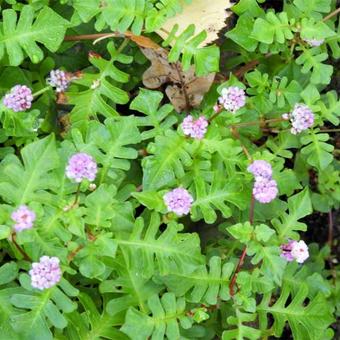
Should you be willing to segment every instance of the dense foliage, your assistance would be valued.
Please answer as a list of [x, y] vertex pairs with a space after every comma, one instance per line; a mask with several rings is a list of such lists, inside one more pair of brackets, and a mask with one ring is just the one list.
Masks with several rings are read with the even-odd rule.
[[336, 284], [336, 266], [329, 245], [307, 243], [305, 217], [315, 212], [327, 213], [337, 208], [340, 201], [338, 151], [334, 147], [332, 131], [339, 123], [340, 103], [331, 84], [335, 60], [340, 57], [340, 33], [335, 0], [285, 0], [280, 11], [265, 7], [264, 0], [240, 0], [232, 8], [236, 22], [231, 29], [220, 32], [220, 40], [206, 44], [207, 31], [198, 32], [188, 14], [187, 30], [181, 31], [175, 26], [164, 41], [158, 34], [169, 17], [175, 16], [196, 0], [0, 0], [0, 142], [0, 248], [0, 339], [40, 340], [129, 339], [266, 339], [271, 336], [286, 339], [291, 335], [298, 340], [325, 340], [334, 338], [332, 326], [339, 312], [339, 291]]

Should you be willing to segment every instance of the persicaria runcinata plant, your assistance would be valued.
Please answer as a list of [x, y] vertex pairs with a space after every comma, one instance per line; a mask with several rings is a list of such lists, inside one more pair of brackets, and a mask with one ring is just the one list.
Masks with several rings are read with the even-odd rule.
[[338, 130], [340, 107], [337, 93], [336, 68], [340, 54], [339, 9], [336, 0], [311, 1], [307, 0], [241, 0], [231, 3], [225, 0], [104, 0], [22, 1], [0, 1], [0, 140], [0, 222], [1, 262], [0, 267], [1, 339], [45, 340], [112, 339], [154, 340], [169, 339], [281, 339], [314, 340], [338, 338], [336, 319], [339, 315], [338, 263], [337, 256], [339, 231], [335, 218], [340, 199], [339, 150]]

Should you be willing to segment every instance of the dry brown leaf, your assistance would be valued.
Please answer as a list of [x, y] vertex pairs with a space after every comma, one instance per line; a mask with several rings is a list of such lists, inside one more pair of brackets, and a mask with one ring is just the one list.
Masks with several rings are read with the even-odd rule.
[[165, 91], [170, 101], [177, 112], [185, 111], [199, 106], [205, 93], [209, 90], [214, 80], [215, 74], [213, 73], [203, 77], [196, 77], [194, 66], [193, 66], [186, 72], [183, 71], [180, 63], [169, 63], [167, 58], [168, 52], [162, 48], [155, 49], [145, 48], [141, 48], [143, 53], [151, 62], [150, 68], [145, 71], [143, 75], [143, 83], [147, 88], [154, 89], [158, 88], [164, 84], [168, 84]]
[[191, 24], [195, 24], [197, 34], [203, 30], [207, 31], [207, 37], [201, 46], [208, 44], [218, 39], [218, 33], [226, 26], [225, 21], [231, 15], [231, 11], [226, 11], [234, 4], [229, 0], [214, 0], [210, 1], [206, 0], [195, 0], [190, 4], [183, 5], [183, 11], [175, 16], [167, 20], [160, 30], [156, 31], [164, 40], [168, 37], [168, 32], [170, 32], [175, 24], [179, 24], [179, 28], [177, 35], [181, 33]]
[[126, 38], [127, 37], [138, 45], [138, 46], [146, 48], [157, 49], [161, 47], [151, 39], [147, 37], [141, 35], [139, 36], [135, 35], [128, 31], [128, 32], [125, 33]]

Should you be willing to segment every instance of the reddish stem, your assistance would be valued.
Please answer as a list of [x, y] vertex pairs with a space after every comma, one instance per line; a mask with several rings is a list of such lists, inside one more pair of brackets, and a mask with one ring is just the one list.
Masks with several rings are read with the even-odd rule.
[[[247, 247], [244, 247], [237, 266], [235, 271], [232, 277], [230, 282], [229, 287], [230, 296], [232, 297], [236, 294], [235, 293], [234, 287], [235, 287], [238, 274], [240, 271], [243, 265], [247, 250]], [[255, 202], [254, 197], [255, 196], [251, 195], [250, 209], [249, 214], [249, 220], [250, 224], [253, 224], [254, 218], [254, 210]]]
[[25, 260], [29, 261], [33, 261], [32, 260], [30, 257], [24, 250], [16, 241], [16, 233], [12, 233], [11, 238], [12, 241], [17, 250], [18, 250]]

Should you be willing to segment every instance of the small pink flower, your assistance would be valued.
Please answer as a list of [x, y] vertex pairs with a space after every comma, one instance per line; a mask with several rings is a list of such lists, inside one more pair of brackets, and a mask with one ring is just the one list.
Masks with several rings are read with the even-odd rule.
[[32, 287], [42, 290], [53, 287], [60, 281], [62, 274], [59, 263], [60, 263], [59, 259], [56, 257], [42, 256], [39, 261], [32, 263], [32, 269], [28, 272], [31, 277], [31, 283]]
[[282, 244], [280, 247], [281, 251], [281, 257], [285, 258], [288, 262], [290, 262], [294, 261], [294, 258], [291, 252], [293, 248], [294, 243], [297, 241], [291, 240], [286, 244]]
[[219, 98], [219, 103], [223, 105], [225, 109], [233, 113], [234, 113], [241, 108], [246, 105], [246, 98], [245, 91], [241, 88], [234, 86], [232, 86], [227, 88], [223, 88], [221, 92], [221, 96]]
[[32, 92], [31, 89], [24, 85], [16, 85], [11, 89], [9, 93], [6, 94], [3, 100], [3, 104], [8, 108], [13, 110], [15, 112], [25, 111], [31, 107], [31, 104], [33, 100]]
[[184, 133], [186, 135], [196, 139], [203, 139], [204, 136], [207, 130], [208, 122], [205, 117], [202, 116], [195, 120], [191, 115], [188, 115], [183, 121], [181, 126]]
[[66, 91], [69, 85], [71, 79], [70, 75], [66, 72], [59, 69], [55, 70], [52, 70], [49, 75], [49, 76], [46, 80], [49, 85], [55, 88], [57, 93], [64, 92]]
[[297, 103], [294, 107], [293, 111], [289, 114], [288, 115], [290, 121], [292, 125], [291, 132], [293, 134], [297, 134], [313, 126], [314, 122], [314, 115], [313, 113], [307, 105], [299, 103]]
[[11, 218], [15, 223], [13, 227], [16, 232], [18, 232], [22, 231], [26, 229], [31, 229], [33, 226], [33, 222], [35, 221], [36, 217], [35, 213], [29, 209], [26, 205], [21, 205], [18, 209], [11, 214]]
[[324, 42], [326, 40], [322, 39], [319, 40], [315, 39], [302, 39], [306, 42], [312, 47], [316, 47], [321, 46]]
[[68, 164], [66, 168], [66, 175], [69, 179], [73, 180], [78, 183], [85, 179], [92, 181], [95, 179], [97, 171], [97, 165], [91, 156], [85, 153], [77, 153], [72, 156], [69, 160]]
[[282, 253], [281, 252], [281, 257], [285, 258], [286, 260], [290, 262], [295, 260], [295, 261], [299, 263], [303, 263], [309, 256], [308, 246], [307, 246], [305, 242], [301, 240], [299, 241], [290, 240], [287, 244], [284, 244], [280, 246]]
[[215, 113], [219, 113], [221, 110], [221, 106], [217, 104], [216, 103], [213, 107], [213, 109]]
[[272, 169], [271, 164], [263, 160], [254, 160], [252, 164], [248, 166], [247, 170], [255, 176], [253, 177], [258, 177], [271, 178], [272, 176]]
[[163, 199], [168, 209], [168, 211], [176, 213], [179, 216], [185, 215], [189, 213], [193, 202], [193, 199], [189, 192], [185, 189], [181, 188], [177, 188], [169, 192], [164, 195]]
[[262, 177], [256, 177], [253, 189], [253, 194], [256, 200], [260, 202], [261, 203], [268, 203], [275, 199], [278, 193], [277, 184], [275, 180]]

